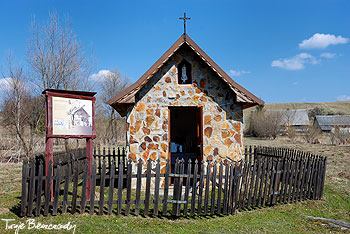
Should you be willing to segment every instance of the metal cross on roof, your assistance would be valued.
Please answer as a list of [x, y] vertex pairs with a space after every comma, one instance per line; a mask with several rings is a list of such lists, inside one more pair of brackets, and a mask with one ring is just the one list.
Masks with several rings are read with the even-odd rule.
[[186, 35], [186, 20], [190, 20], [191, 18], [186, 17], [186, 13], [184, 13], [184, 17], [180, 17], [179, 19], [184, 21], [184, 35]]

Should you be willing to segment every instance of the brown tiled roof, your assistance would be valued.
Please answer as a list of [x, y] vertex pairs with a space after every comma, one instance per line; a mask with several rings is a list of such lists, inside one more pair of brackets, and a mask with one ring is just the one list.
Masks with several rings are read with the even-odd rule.
[[153, 65], [133, 84], [119, 93], [119, 94], [109, 100], [107, 103], [112, 106], [118, 110], [123, 104], [123, 110], [125, 105], [135, 103], [135, 95], [152, 77], [169, 58], [185, 43], [196, 53], [202, 58], [205, 63], [213, 69], [230, 87], [237, 95], [237, 102], [243, 103], [245, 108], [260, 104], [264, 104], [264, 102], [260, 99], [241, 86], [231, 79], [231, 77], [224, 72], [188, 35], [183, 34]]

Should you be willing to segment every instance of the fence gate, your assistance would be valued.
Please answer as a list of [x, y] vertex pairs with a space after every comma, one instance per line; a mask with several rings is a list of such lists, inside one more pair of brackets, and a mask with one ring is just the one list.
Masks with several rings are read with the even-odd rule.
[[171, 203], [172, 205], [172, 215], [175, 216], [179, 216], [180, 212], [181, 204], [185, 204], [186, 202], [185, 200], [181, 200], [183, 199], [182, 194], [184, 182], [184, 179], [188, 177], [188, 176], [184, 171], [185, 164], [183, 159], [181, 160], [177, 159], [174, 168], [173, 172], [169, 174], [169, 177], [170, 181], [173, 185], [173, 195], [172, 200], [167, 200], [167, 203]]

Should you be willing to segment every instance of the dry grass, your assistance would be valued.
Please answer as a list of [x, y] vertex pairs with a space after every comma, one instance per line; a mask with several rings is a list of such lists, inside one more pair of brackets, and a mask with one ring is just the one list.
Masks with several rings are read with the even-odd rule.
[[21, 182], [22, 164], [5, 163], [1, 163], [0, 166], [0, 195], [13, 193], [13, 192], [19, 190], [17, 189], [21, 187]]
[[350, 196], [350, 146], [338, 146], [319, 144], [311, 144], [302, 142], [297, 139], [293, 141], [288, 138], [284, 137], [280, 137], [274, 140], [267, 140], [255, 138], [247, 137], [246, 136], [244, 144], [247, 145], [256, 145], [276, 147], [285, 147], [299, 150], [309, 152], [323, 156], [327, 156], [326, 183], [334, 185], [340, 189], [345, 191], [349, 191]]

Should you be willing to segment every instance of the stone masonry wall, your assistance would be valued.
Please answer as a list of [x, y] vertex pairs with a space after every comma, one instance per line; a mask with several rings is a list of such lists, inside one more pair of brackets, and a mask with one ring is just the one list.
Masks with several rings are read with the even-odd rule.
[[[168, 106], [190, 106], [203, 107], [203, 160], [211, 160], [216, 159], [219, 163], [222, 159], [241, 160], [244, 151], [242, 139], [243, 131], [242, 125], [243, 121], [243, 111], [241, 106], [234, 103], [235, 98], [235, 94], [221, 78], [206, 65], [198, 55], [186, 45], [180, 48], [160, 69], [153, 77], [136, 95], [136, 104], [129, 111], [127, 117], [127, 139], [129, 144], [128, 153], [128, 157], [135, 161], [141, 159], [145, 162], [150, 158], [155, 161], [160, 158], [161, 168], [161, 173], [165, 173], [165, 165], [168, 158], [168, 119], [169, 117]], [[177, 81], [177, 66], [184, 58], [192, 64], [192, 85], [179, 85]]]

